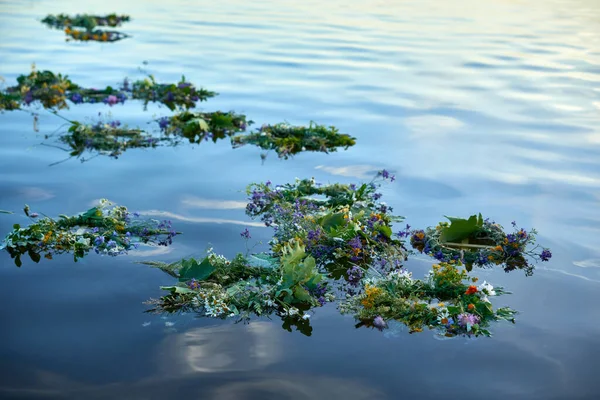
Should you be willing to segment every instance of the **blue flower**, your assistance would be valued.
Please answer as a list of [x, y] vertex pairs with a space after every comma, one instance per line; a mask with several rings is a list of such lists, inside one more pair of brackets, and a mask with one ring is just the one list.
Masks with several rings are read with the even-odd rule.
[[169, 125], [169, 118], [167, 117], [163, 117], [158, 120], [159, 126], [159, 128], [163, 131], [165, 131]]
[[552, 256], [550, 249], [544, 249], [540, 255], [540, 259], [543, 261], [549, 261], [549, 260]]
[[83, 97], [78, 93], [74, 93], [70, 98], [71, 101], [75, 104], [79, 104], [83, 103]]
[[246, 228], [241, 234], [240, 232], [240, 236], [247, 240], [251, 238], [251, 236], [249, 230]]

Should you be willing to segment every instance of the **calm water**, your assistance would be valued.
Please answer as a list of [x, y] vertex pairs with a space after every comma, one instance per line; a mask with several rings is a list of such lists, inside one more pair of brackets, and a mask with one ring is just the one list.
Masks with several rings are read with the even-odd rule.
[[[49, 167], [67, 156], [62, 150], [40, 145], [45, 135], [60, 130], [63, 121], [39, 109], [39, 132], [33, 132], [31, 115], [19, 112], [0, 114], [0, 209], [20, 211], [25, 203], [48, 215], [78, 213], [103, 196], [149, 215], [165, 215], [184, 233], [171, 248], [114, 258], [91, 256], [75, 264], [69, 256], [16, 269], [6, 252], [0, 254], [0, 398], [151, 399], [182, 397], [197, 399], [506, 399], [588, 399], [600, 394], [600, 249], [600, 4], [597, 0], [357, 1], [184, 1], [0, 1], [0, 73], [10, 85], [35, 62], [38, 68], [62, 72], [84, 86], [114, 85], [126, 76], [138, 80], [140, 65], [163, 82], [176, 81], [183, 73], [187, 79], [222, 94], [200, 107], [242, 112], [258, 123], [325, 123], [358, 137], [357, 147], [333, 154], [301, 154], [285, 162], [270, 154], [262, 164], [259, 150], [250, 147], [232, 150], [228, 141], [128, 152], [117, 160], [101, 157], [82, 163], [74, 159]], [[521, 226], [540, 230], [539, 242], [552, 248], [555, 257], [528, 279], [520, 272], [480, 271], [480, 277], [515, 292], [496, 301], [521, 311], [516, 324], [498, 323], [492, 339], [436, 341], [430, 332], [413, 335], [354, 328], [353, 318], [339, 316], [333, 306], [317, 310], [312, 319], [313, 336], [283, 331], [277, 321], [264, 320], [245, 325], [184, 316], [164, 318], [145, 314], [143, 301], [161, 294], [158, 286], [172, 283], [168, 275], [133, 262], [148, 259], [172, 260], [202, 253], [209, 245], [229, 256], [245, 249], [239, 233], [248, 225], [255, 240], [268, 240], [271, 231], [251, 224], [243, 211], [243, 189], [249, 182], [269, 179], [277, 183], [312, 176], [321, 181], [360, 181], [382, 167], [394, 171], [399, 179], [384, 190], [386, 200], [414, 226], [434, 225], [444, 215], [467, 215], [479, 211], [508, 227], [514, 218]], [[132, 14], [133, 20], [121, 29], [134, 37], [112, 44], [65, 42], [62, 33], [38, 23], [47, 13], [114, 12]], [[127, 124], [145, 126], [154, 116], [169, 115], [167, 108], [151, 107], [145, 113], [139, 103], [111, 107], [86, 104], [62, 114], [70, 119], [86, 119], [106, 111]], [[25, 218], [17, 214], [0, 217], [2, 236]], [[416, 258], [409, 265], [418, 277], [426, 271], [430, 261]]]

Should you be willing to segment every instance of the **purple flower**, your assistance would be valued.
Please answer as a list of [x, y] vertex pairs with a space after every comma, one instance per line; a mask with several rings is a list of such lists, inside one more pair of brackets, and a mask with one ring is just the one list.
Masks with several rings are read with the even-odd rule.
[[379, 174], [385, 179], [389, 178], [389, 172], [387, 170], [383, 169]]
[[23, 100], [27, 106], [28, 105], [34, 101], [33, 95], [31, 91], [28, 91], [25, 95], [23, 99]]
[[117, 97], [113, 95], [110, 95], [103, 100], [104, 103], [110, 105], [108, 106], [113, 106], [113, 105], [118, 103], [118, 99]]
[[39, 215], [40, 214], [34, 212], [30, 214], [30, 217], [33, 218], [37, 218]]
[[544, 249], [540, 255], [540, 259], [543, 261], [549, 261], [549, 260], [552, 256], [550, 249]]
[[78, 93], [74, 93], [70, 98], [71, 101], [75, 104], [79, 104], [83, 103], [83, 97]]
[[169, 118], [167, 117], [163, 117], [158, 120], [159, 126], [159, 128], [163, 131], [165, 131], [169, 125]]
[[198, 289], [200, 286], [200, 282], [194, 278], [191, 279], [191, 280], [187, 282], [187, 286], [191, 289]]
[[97, 237], [94, 241], [95, 245], [98, 246], [99, 246], [105, 242], [105, 238], [102, 236]]
[[478, 324], [480, 322], [480, 318], [476, 315], [468, 313], [463, 313], [458, 316], [458, 324], [461, 326], [467, 326], [467, 324], [472, 325]]
[[251, 237], [249, 230], [246, 228], [241, 234], [240, 232], [240, 236], [244, 238], [246, 240], [250, 239]]
[[385, 320], [380, 316], [378, 316], [374, 318], [373, 322], [373, 326], [379, 330], [381, 331], [387, 328], [387, 324]]
[[355, 236], [354, 238], [348, 241], [348, 244], [354, 249], [362, 249], [362, 243], [359, 236]]
[[357, 286], [362, 278], [363, 276], [363, 271], [360, 267], [356, 266], [353, 266], [347, 270], [348, 279], [347, 277], [347, 279], [349, 283], [353, 286]]

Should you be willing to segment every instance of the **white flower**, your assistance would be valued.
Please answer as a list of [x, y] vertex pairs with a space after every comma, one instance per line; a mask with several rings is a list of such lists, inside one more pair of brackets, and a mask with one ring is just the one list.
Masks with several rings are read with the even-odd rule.
[[412, 280], [412, 273], [403, 268], [400, 269], [392, 271], [388, 274], [388, 279], [401, 279]]
[[295, 307], [291, 307], [288, 311], [288, 313], [286, 313], [290, 316], [293, 316], [298, 314], [300, 310]]
[[306, 313], [302, 316], [302, 319], [307, 320], [310, 318], [310, 314]]
[[490, 296], [494, 296], [497, 294], [496, 293], [493, 286], [485, 281], [479, 286], [478, 290], [481, 292]]
[[440, 307], [437, 309], [438, 315], [437, 320], [439, 323], [443, 323], [441, 322], [444, 318], [445, 319], [449, 318], [449, 313], [447, 308], [445, 307]]

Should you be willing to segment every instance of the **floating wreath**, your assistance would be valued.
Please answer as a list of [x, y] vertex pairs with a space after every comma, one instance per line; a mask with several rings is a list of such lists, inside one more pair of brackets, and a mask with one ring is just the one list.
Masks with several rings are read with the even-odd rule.
[[183, 111], [170, 117], [163, 117], [157, 120], [161, 131], [168, 135], [175, 135], [186, 138], [192, 143], [200, 143], [203, 141], [211, 140], [215, 142], [220, 139], [223, 139], [246, 129], [247, 125], [252, 123], [252, 121], [246, 121], [246, 116], [232, 112], [219, 112], [221, 111], [207, 113], [201, 112]]
[[[433, 329], [443, 336], [491, 336], [490, 323], [501, 320], [514, 321], [515, 310], [505, 307], [494, 309], [489, 298], [509, 292], [485, 282], [476, 287], [477, 278], [469, 276], [460, 259], [437, 263], [424, 279], [415, 279], [402, 265], [407, 255], [402, 239], [418, 231], [411, 231], [409, 226], [397, 233], [392, 233], [391, 224], [402, 219], [389, 214], [392, 210], [378, 199], [382, 197], [377, 191], [381, 181], [395, 179], [383, 169], [373, 181], [360, 185], [320, 185], [311, 180], [298, 180], [292, 184], [275, 186], [268, 182], [248, 186], [249, 202], [246, 209], [248, 215], [261, 218], [264, 223], [275, 230], [270, 253], [248, 256], [238, 255], [232, 262], [211, 252], [204, 260], [184, 260], [171, 264], [148, 262], [179, 279], [179, 285], [164, 287], [170, 294], [150, 301], [155, 312], [195, 311], [210, 317], [243, 317], [275, 313], [282, 317], [286, 330], [295, 324], [302, 333], [310, 334], [310, 309], [337, 300], [340, 312], [353, 314], [358, 322], [357, 327], [365, 326], [384, 330], [391, 320], [407, 325], [412, 333], [427, 328]], [[250, 232], [246, 229], [240, 236], [250, 240]]]
[[[89, 15], [85, 14], [72, 17], [64, 14], [58, 15], [49, 15], [42, 20], [43, 23], [52, 28], [63, 29], [67, 36], [67, 40], [90, 41], [114, 42], [125, 38], [129, 36], [121, 32], [112, 30], [96, 29], [99, 26], [117, 27], [130, 20], [130, 16], [111, 14], [104, 16]], [[77, 27], [82, 28], [84, 29], [77, 29]]]
[[91, 103], [102, 103], [112, 106], [130, 99], [143, 101], [145, 107], [151, 102], [159, 102], [165, 105], [171, 110], [178, 108], [190, 109], [194, 107], [197, 102], [206, 100], [217, 95], [217, 93], [203, 89], [197, 89], [192, 83], [185, 81], [185, 76], [177, 84], [169, 84], [157, 83], [152, 75], [145, 79], [131, 83], [126, 78], [120, 88], [107, 87], [103, 89], [85, 88], [74, 83], [66, 76], [48, 71], [37, 71], [33, 65], [32, 72], [28, 75], [20, 75], [17, 79], [17, 85], [0, 92], [0, 109], [11, 110], [20, 108], [20, 103], [27, 106], [38, 100], [44, 108], [53, 109], [61, 109], [68, 108], [67, 100], [74, 104]]
[[186, 81], [184, 75], [178, 84], [160, 84], [156, 82], [154, 76], [150, 75], [147, 79], [141, 80], [133, 83], [132, 90], [132, 98], [135, 99], [143, 100], [146, 107], [149, 102], [159, 102], [165, 105], [172, 111], [178, 107], [187, 109], [195, 107], [197, 101], [201, 102], [217, 95], [217, 93], [202, 88], [198, 89], [191, 83]]
[[97, 15], [79, 14], [71, 16], [65, 14], [51, 15], [47, 15], [41, 22], [52, 28], [62, 29], [68, 27], [83, 27], [90, 31], [99, 26], [117, 27], [123, 24], [121, 23], [130, 21], [130, 16], [126, 15], [118, 15], [113, 13], [101, 16]]
[[479, 214], [466, 219], [447, 217], [451, 223], [441, 222], [435, 227], [411, 232], [411, 246], [421, 252], [427, 254], [441, 261], [457, 260], [464, 264], [469, 272], [473, 266], [483, 267], [495, 265], [504, 265], [505, 272], [523, 268], [528, 276], [533, 273], [534, 266], [528, 262], [527, 257], [535, 260], [548, 261], [552, 255], [549, 249], [538, 246], [530, 247], [535, 244], [537, 231], [533, 229], [528, 232], [518, 228], [516, 222], [511, 222], [516, 231], [512, 233], [506, 233], [501, 225], [495, 223], [485, 219]]
[[280, 157], [286, 159], [291, 156], [300, 152], [307, 151], [325, 152], [326, 153], [335, 151], [341, 147], [347, 149], [355, 144], [355, 138], [345, 134], [340, 134], [338, 130], [332, 126], [328, 127], [311, 122], [309, 126], [293, 126], [286, 123], [281, 123], [273, 125], [263, 125], [257, 132], [245, 135], [236, 136], [232, 138], [232, 143], [234, 148], [249, 144], [255, 145], [266, 150], [275, 150]]
[[[189, 259], [170, 264], [155, 262], [143, 262], [161, 269], [180, 280], [180, 285], [160, 287], [171, 294], [147, 302], [155, 307], [150, 312], [165, 312], [194, 311], [204, 316], [220, 318], [234, 317], [244, 319], [254, 316], [268, 315], [278, 313], [287, 325], [303, 325], [302, 321], [308, 318], [308, 314], [300, 311], [320, 306], [333, 299], [333, 294], [328, 291], [324, 276], [318, 271], [315, 258], [306, 254], [304, 247], [297, 244], [286, 246], [280, 257], [274, 258], [261, 254], [246, 258], [240, 254], [231, 261], [209, 250], [207, 257], [201, 260]], [[305, 327], [310, 327], [306, 321]]]
[[60, 141], [68, 145], [70, 149], [70, 156], [75, 157], [80, 157], [87, 151], [101, 155], [107, 155], [115, 159], [125, 151], [132, 148], [145, 148], [156, 147], [162, 139], [154, 137], [145, 133], [139, 129], [132, 129], [121, 125], [121, 121], [116, 120], [106, 122], [100, 121], [95, 124], [84, 124], [77, 122], [72, 122], [68, 130], [68, 134], [60, 136]]
[[75, 261], [83, 257], [92, 249], [97, 253], [114, 256], [126, 253], [133, 248], [137, 248], [140, 243], [149, 244], [168, 245], [172, 243], [172, 238], [178, 233], [172, 230], [170, 221], [160, 221], [154, 220], [142, 221], [137, 213], [130, 213], [125, 206], [117, 206], [106, 200], [101, 200], [98, 206], [94, 207], [83, 213], [73, 216], [60, 215], [58, 219], [47, 217], [40, 217], [38, 213], [30, 212], [28, 205], [24, 210], [25, 214], [33, 223], [26, 227], [15, 224], [13, 231], [6, 236], [3, 246], [15, 260], [16, 266], [22, 266], [21, 256], [27, 253], [34, 262], [39, 262], [42, 254], [50, 260], [55, 254], [72, 253]]
[[459, 335], [492, 336], [488, 328], [493, 321], [506, 320], [514, 323], [515, 311], [507, 307], [494, 310], [489, 297], [507, 293], [499, 287], [495, 288], [486, 282], [478, 286], [473, 285], [478, 278], [469, 278], [466, 271], [458, 268], [455, 263], [441, 263], [434, 266], [427, 277], [423, 280], [413, 279], [412, 274], [404, 269], [392, 271], [385, 275], [376, 274], [364, 280], [364, 289], [360, 294], [343, 301], [340, 307], [341, 313], [352, 313], [359, 322], [357, 326], [369, 326], [382, 330], [388, 327], [387, 321], [393, 320], [405, 324], [413, 332], [421, 332], [425, 327], [437, 330], [439, 334], [449, 337]]

